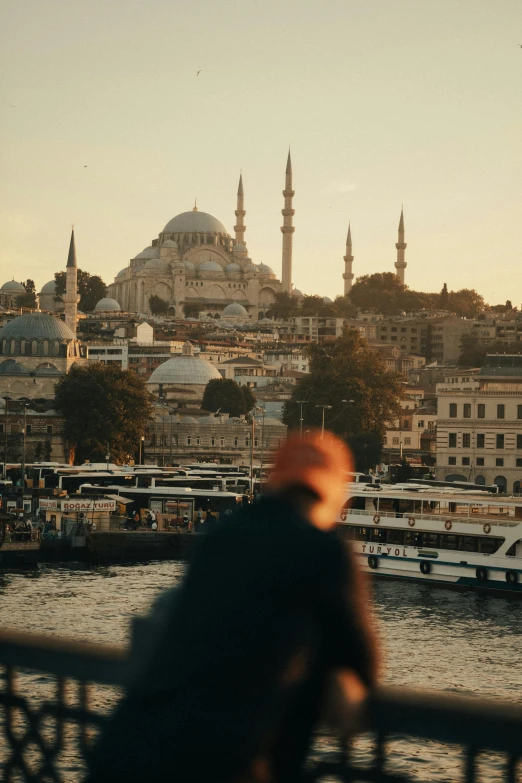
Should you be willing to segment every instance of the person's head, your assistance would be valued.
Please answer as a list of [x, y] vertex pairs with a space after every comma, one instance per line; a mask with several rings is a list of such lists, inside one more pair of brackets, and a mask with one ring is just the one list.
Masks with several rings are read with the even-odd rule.
[[334, 527], [346, 497], [347, 472], [352, 470], [353, 461], [350, 453], [344, 442], [331, 433], [314, 430], [301, 435], [293, 432], [277, 453], [273, 469], [268, 481], [268, 487], [272, 492], [283, 495], [300, 508], [312, 524], [322, 529], [329, 529]]

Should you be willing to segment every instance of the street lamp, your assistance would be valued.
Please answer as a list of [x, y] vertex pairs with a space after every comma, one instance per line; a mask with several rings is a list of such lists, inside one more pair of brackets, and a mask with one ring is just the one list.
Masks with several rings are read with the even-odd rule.
[[143, 434], [140, 439], [139, 456], [139, 464], [141, 465], [145, 464], [143, 463], [144, 455], [144, 445], [145, 437]]
[[300, 405], [300, 436], [302, 439], [303, 433], [303, 406], [308, 401], [299, 400], [295, 401]]
[[332, 407], [331, 405], [321, 404], [317, 405], [316, 403], [316, 408], [321, 408], [322, 410], [322, 418], [321, 435], [321, 439], [324, 439], [325, 415], [325, 410], [327, 409], [331, 409]]
[[7, 465], [7, 457], [8, 435], [8, 408], [9, 398], [4, 396], [5, 412], [4, 435], [4, 464], [3, 475], [4, 481], [7, 477], [6, 471]]
[[[28, 403], [24, 402], [23, 405], [23, 417], [22, 440], [22, 453], [21, 474], [21, 478], [22, 494], [25, 487], [25, 472], [26, 450], [26, 435], [27, 423], [26, 425]], [[23, 500], [22, 503], [23, 506]]]

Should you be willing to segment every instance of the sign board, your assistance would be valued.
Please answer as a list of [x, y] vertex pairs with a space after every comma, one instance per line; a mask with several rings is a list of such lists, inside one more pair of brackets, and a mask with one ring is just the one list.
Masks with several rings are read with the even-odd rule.
[[55, 499], [41, 498], [39, 504], [40, 510], [45, 511], [52, 511], [50, 510], [56, 511], [58, 507], [57, 503], [59, 502]]
[[70, 499], [61, 501], [61, 510], [65, 512], [75, 512], [98, 511], [114, 511], [116, 508], [116, 501], [112, 499], [102, 499], [98, 500], [86, 499], [80, 499], [76, 500]]

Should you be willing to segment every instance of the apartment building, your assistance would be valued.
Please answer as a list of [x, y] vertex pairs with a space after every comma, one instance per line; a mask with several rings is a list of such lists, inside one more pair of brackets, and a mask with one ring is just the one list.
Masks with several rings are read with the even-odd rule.
[[[468, 389], [462, 384], [439, 384], [437, 388], [438, 409], [437, 428], [437, 478], [444, 480], [464, 480], [482, 484], [497, 484], [505, 493], [520, 492], [522, 477], [522, 355], [489, 355], [487, 359], [487, 365], [467, 381]], [[471, 382], [474, 388], [468, 388]]]

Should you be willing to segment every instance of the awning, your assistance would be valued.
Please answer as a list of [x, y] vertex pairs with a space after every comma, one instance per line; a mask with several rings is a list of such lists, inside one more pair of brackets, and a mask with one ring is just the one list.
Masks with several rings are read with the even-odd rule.
[[103, 496], [106, 497], [104, 498], [110, 499], [122, 504], [128, 504], [134, 502], [132, 499], [130, 499], [123, 497], [119, 495], [112, 495], [108, 494]]

